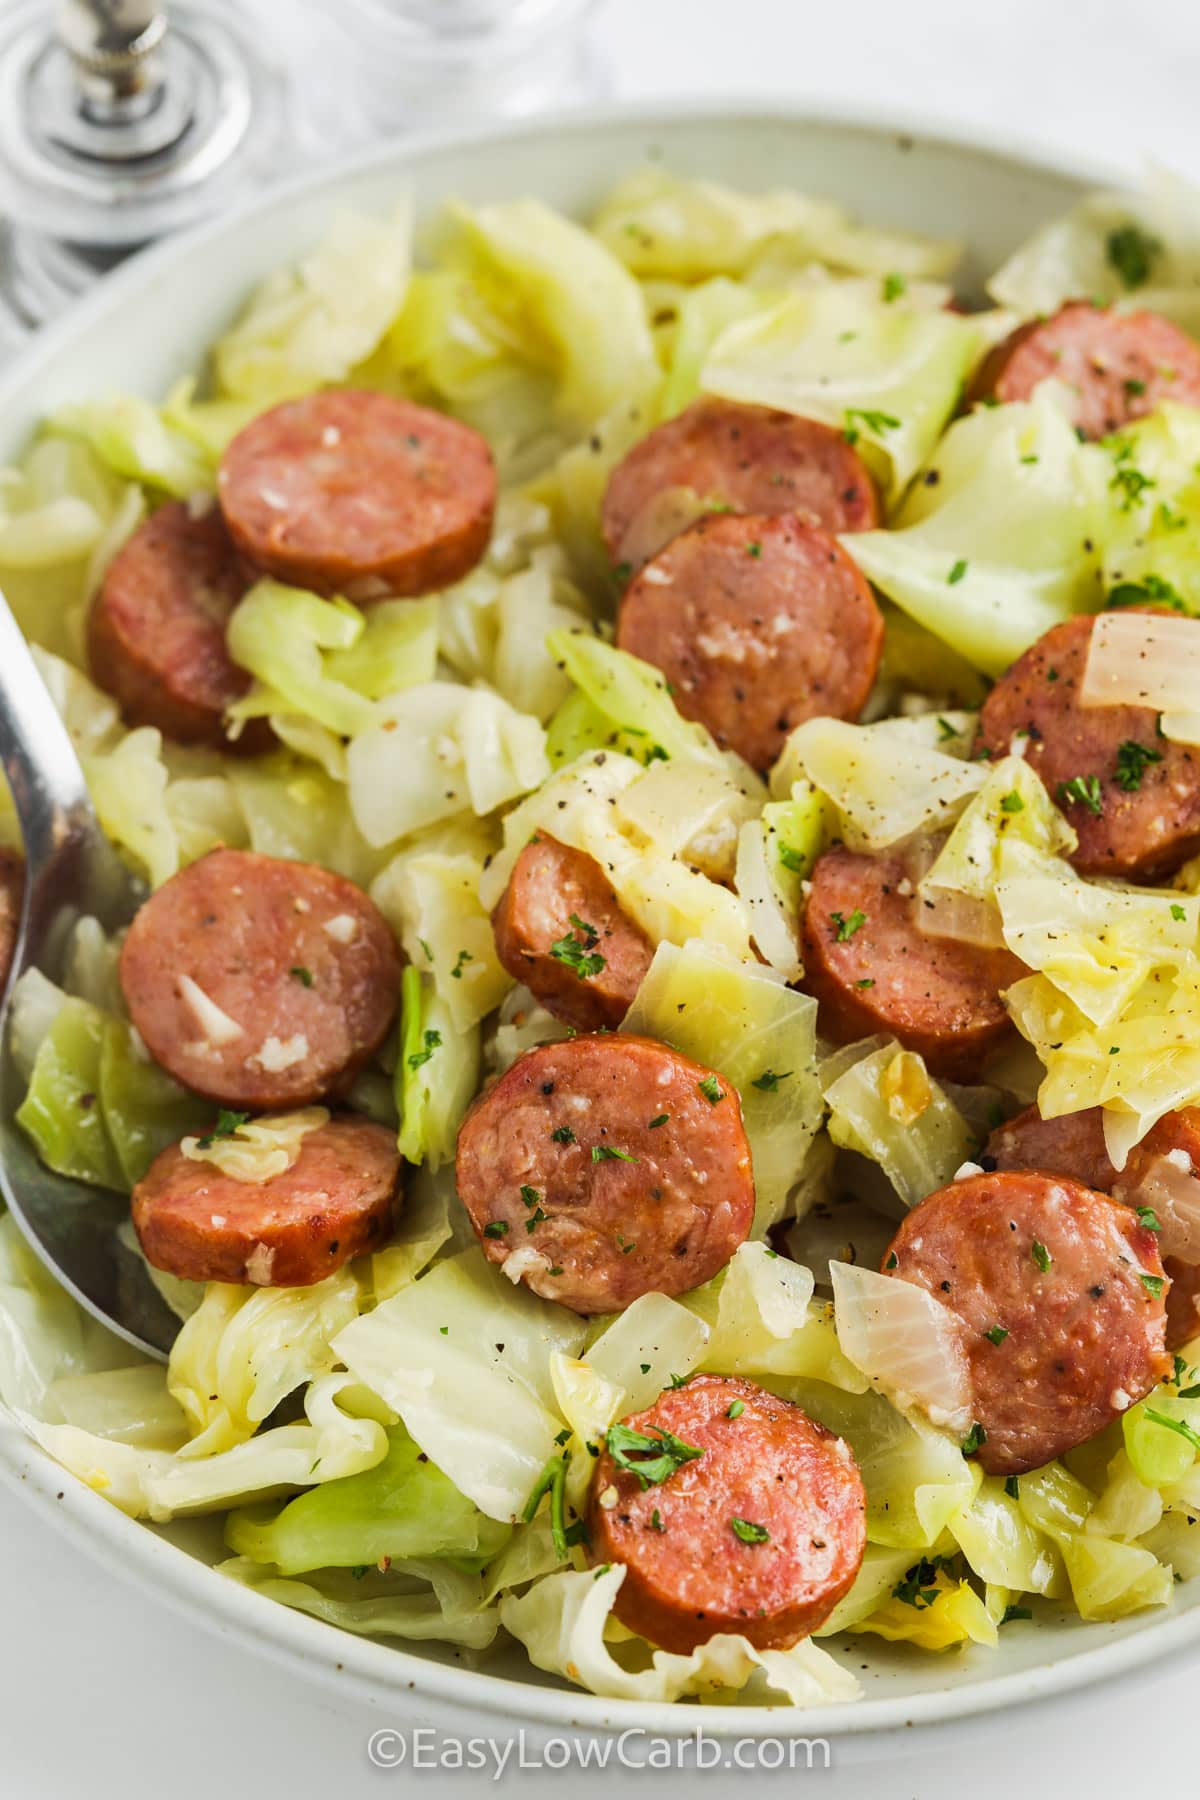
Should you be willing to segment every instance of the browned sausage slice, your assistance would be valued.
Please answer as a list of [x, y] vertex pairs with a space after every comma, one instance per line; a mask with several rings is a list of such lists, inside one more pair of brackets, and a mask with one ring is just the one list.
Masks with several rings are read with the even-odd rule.
[[1011, 953], [929, 936], [919, 930], [912, 883], [899, 856], [869, 856], [838, 846], [821, 856], [814, 868], [802, 926], [803, 987], [818, 1000], [822, 1032], [842, 1043], [880, 1032], [894, 1035], [904, 1046], [922, 1055], [932, 1073], [968, 1079], [1013, 1029], [999, 992], [1027, 972]]
[[154, 1059], [190, 1089], [226, 1106], [259, 1109], [299, 1106], [344, 1090], [379, 1047], [396, 1012], [400, 974], [399, 956], [390, 929], [370, 899], [352, 883], [319, 867], [236, 850], [215, 850], [172, 878], [141, 907], [120, 953], [120, 979], [131, 1017]]
[[626, 591], [618, 617], [618, 647], [656, 666], [669, 678], [680, 713], [705, 725], [720, 745], [732, 747], [756, 768], [767, 769], [778, 756], [790, 730], [818, 714], [852, 720], [862, 711], [873, 685], [883, 644], [884, 622], [865, 579], [837, 540], [824, 531], [790, 516], [725, 515], [701, 519], [645, 566]]
[[117, 700], [125, 721], [132, 726], [154, 726], [174, 741], [242, 752], [263, 750], [271, 739], [265, 721], [253, 721], [234, 742], [226, 738], [224, 711], [250, 687], [250, 676], [231, 661], [226, 646], [226, 625], [248, 584], [243, 565], [218, 510], [196, 517], [182, 502], [168, 502], [141, 525], [113, 560], [91, 610], [88, 635], [89, 662], [95, 681]]
[[13, 962], [20, 925], [25, 877], [25, 865], [23, 857], [14, 850], [0, 848], [0, 996], [6, 986]]
[[1156, 1238], [1129, 1209], [1066, 1178], [1029, 1171], [966, 1176], [924, 1199], [906, 1216], [884, 1260], [884, 1270], [924, 1288], [961, 1321], [975, 1420], [985, 1433], [977, 1455], [987, 1473], [1009, 1475], [1039, 1467], [1094, 1436], [1152, 1389], [1171, 1366], [1165, 1350], [1165, 1279]]
[[609, 481], [602, 509], [602, 531], [613, 563], [637, 567], [664, 546], [682, 525], [671, 526], [663, 496], [689, 497], [691, 519], [708, 510], [768, 515], [793, 514], [834, 534], [870, 529], [880, 522], [879, 500], [866, 466], [841, 433], [824, 424], [791, 413], [714, 398], [703, 398], [651, 432], [618, 464]]
[[972, 383], [969, 399], [995, 399], [1003, 403], [1028, 400], [1040, 382], [1053, 378], [1065, 384], [1073, 394], [1072, 421], [1087, 438], [1100, 439], [1148, 414], [1165, 401], [1200, 406], [1200, 349], [1183, 331], [1161, 315], [1147, 311], [1123, 312], [1099, 308], [1085, 301], [1071, 301], [1050, 317], [1025, 324], [989, 352]]
[[389, 1237], [401, 1173], [394, 1131], [362, 1118], [344, 1114], [305, 1134], [291, 1169], [263, 1183], [234, 1179], [206, 1161], [189, 1159], [178, 1144], [160, 1152], [132, 1193], [132, 1218], [143, 1250], [150, 1264], [183, 1279], [281, 1287], [308, 1286], [330, 1275], [351, 1258], [380, 1246]]
[[1200, 1298], [1200, 1108], [1185, 1108], [1161, 1118], [1131, 1152], [1123, 1172], [1115, 1170], [1105, 1146], [1102, 1110], [1096, 1107], [1044, 1121], [1035, 1104], [992, 1133], [985, 1147], [984, 1164], [1004, 1170], [1031, 1169], [1068, 1176], [1135, 1209], [1150, 1209], [1142, 1216], [1151, 1220], [1171, 1285], [1167, 1297], [1167, 1348], [1172, 1351], [1196, 1335], [1200, 1325], [1197, 1303]]
[[521, 850], [508, 884], [492, 915], [497, 954], [502, 965], [519, 982], [524, 982], [551, 1013], [585, 1031], [616, 1028], [625, 1015], [652, 960], [653, 947], [637, 925], [623, 911], [600, 865], [593, 858], [541, 833]]
[[[760, 1649], [787, 1648], [819, 1627], [851, 1587], [865, 1550], [865, 1499], [862, 1481], [849, 1447], [795, 1406], [745, 1379], [703, 1375], [661, 1395], [651, 1408], [622, 1422], [649, 1442], [647, 1449], [630, 1449], [621, 1429], [612, 1431], [593, 1472], [587, 1517], [592, 1559], [620, 1563], [627, 1569], [613, 1609], [624, 1625], [671, 1652], [687, 1653], [717, 1634], [740, 1634]], [[643, 1462], [662, 1433], [700, 1455], [683, 1458], [665, 1480], [645, 1482], [629, 1464]]]
[[523, 1055], [474, 1105], [458, 1135], [457, 1188], [487, 1257], [538, 1293], [585, 1315], [618, 1312], [649, 1291], [675, 1295], [706, 1282], [726, 1264], [751, 1228], [755, 1204], [751, 1162], [737, 1094], [725, 1080], [660, 1042], [627, 1035], [604, 1035], [544, 1045]]
[[482, 435], [441, 413], [372, 390], [327, 390], [271, 409], [242, 430], [226, 449], [219, 475], [219, 497], [230, 530], [239, 547], [257, 567], [298, 586], [363, 602], [384, 595], [409, 596], [435, 591], [464, 577], [480, 559], [489, 541], [496, 497], [496, 476], [490, 450]]
[[981, 709], [979, 743], [995, 757], [1006, 755], [1015, 736], [1021, 737], [1026, 757], [1078, 834], [1080, 844], [1070, 860], [1081, 873], [1154, 879], [1170, 873], [1200, 848], [1200, 750], [1160, 737], [1154, 709], [1121, 705], [1081, 706], [1078, 701], [1095, 620], [1081, 615], [1051, 628], [999, 679]]

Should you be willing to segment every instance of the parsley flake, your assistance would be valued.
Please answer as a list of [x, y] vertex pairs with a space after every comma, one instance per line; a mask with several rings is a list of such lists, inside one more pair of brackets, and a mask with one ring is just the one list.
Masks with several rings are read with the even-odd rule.
[[734, 1516], [729, 1521], [731, 1528], [738, 1539], [744, 1544], [760, 1544], [770, 1541], [770, 1532], [760, 1524]]
[[1024, 810], [1024, 802], [1020, 794], [1013, 790], [1001, 797], [1000, 808], [1005, 814], [1015, 814]]
[[1107, 261], [1127, 289], [1133, 289], [1144, 285], [1148, 279], [1155, 259], [1162, 253], [1162, 242], [1132, 222], [1114, 229], [1107, 235], [1105, 249]]
[[289, 971], [289, 975], [307, 989], [312, 989], [314, 979], [310, 970], [302, 966], [294, 966]]
[[550, 1134], [552, 1141], [565, 1145], [576, 1143], [577, 1139], [575, 1134], [569, 1126], [564, 1125], [557, 1128]]
[[854, 421], [859, 421], [863, 429], [876, 435], [900, 428], [901, 420], [881, 410], [870, 409], [848, 408], [844, 413], [843, 437], [848, 444], [853, 445], [859, 440], [860, 430]]
[[437, 1029], [428, 1028], [423, 1031], [423, 1049], [407, 1056], [407, 1066], [414, 1071], [427, 1063], [442, 1044], [442, 1037]]
[[591, 1152], [591, 1160], [594, 1164], [606, 1161], [617, 1161], [633, 1163], [640, 1160], [637, 1156], [613, 1146], [605, 1145], [593, 1145]]
[[249, 1112], [237, 1112], [221, 1108], [218, 1112], [217, 1121], [211, 1132], [198, 1140], [198, 1149], [210, 1149], [215, 1140], [232, 1137], [248, 1122], [251, 1116]]
[[1053, 1260], [1051, 1254], [1045, 1245], [1034, 1239], [1031, 1250], [1032, 1258], [1040, 1271], [1044, 1273], [1049, 1271]]
[[960, 558], [953, 565], [947, 577], [947, 585], [957, 585], [966, 575], [968, 571], [968, 562]]
[[1156, 1233], [1161, 1232], [1161, 1224], [1153, 1208], [1146, 1206], [1138, 1206], [1136, 1210], [1137, 1216], [1141, 1224], [1147, 1229]]
[[573, 913], [568, 918], [573, 929], [551, 945], [550, 956], [565, 965], [582, 981], [600, 974], [606, 965], [606, 959], [595, 950], [600, 937], [596, 929]]
[[766, 1092], [774, 1092], [778, 1087], [779, 1083], [790, 1078], [792, 1072], [776, 1072], [768, 1068], [752, 1081], [754, 1088]]
[[616, 1467], [635, 1476], [642, 1489], [663, 1483], [685, 1463], [699, 1458], [705, 1453], [702, 1448], [686, 1444], [676, 1436], [657, 1427], [651, 1427], [654, 1436], [623, 1424], [615, 1424], [609, 1428], [606, 1438], [607, 1449]]
[[855, 909], [847, 920], [840, 911], [831, 912], [829, 918], [835, 929], [835, 942], [848, 942], [866, 922], [866, 916], [861, 910]]
[[1094, 774], [1089, 776], [1076, 776], [1067, 781], [1058, 783], [1057, 796], [1060, 805], [1083, 804], [1097, 817], [1101, 816], [1103, 811], [1103, 798], [1098, 777]]
[[710, 1104], [716, 1106], [725, 1096], [717, 1076], [713, 1074], [696, 1084], [699, 1091]]
[[1126, 792], [1135, 792], [1140, 789], [1145, 770], [1148, 765], [1161, 762], [1164, 758], [1161, 753], [1133, 740], [1126, 740], [1118, 747], [1114, 778], [1116, 785]]

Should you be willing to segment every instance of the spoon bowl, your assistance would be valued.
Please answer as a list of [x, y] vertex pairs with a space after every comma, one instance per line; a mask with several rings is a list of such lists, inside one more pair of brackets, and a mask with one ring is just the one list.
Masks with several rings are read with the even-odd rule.
[[60, 981], [74, 929], [83, 917], [94, 917], [108, 936], [127, 926], [146, 895], [144, 887], [128, 870], [100, 828], [77, 753], [10, 608], [0, 594], [0, 761], [8, 780], [24, 842], [27, 876], [8, 987], [0, 1007], [0, 1195], [34, 1251], [76, 1300], [107, 1327], [151, 1357], [165, 1358], [179, 1323], [158, 1294], [142, 1261], [122, 1244], [117, 1231], [129, 1218], [128, 1196], [56, 1174], [42, 1163], [15, 1120], [27, 1086], [13, 1049], [12, 993], [22, 975], [35, 968], [52, 981]]

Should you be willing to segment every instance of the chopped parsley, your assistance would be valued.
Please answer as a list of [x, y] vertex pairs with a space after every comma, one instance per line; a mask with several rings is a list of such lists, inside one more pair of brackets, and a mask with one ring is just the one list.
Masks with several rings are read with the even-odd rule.
[[884, 304], [890, 304], [903, 296], [907, 289], [907, 283], [904, 275], [898, 272], [889, 272], [883, 276], [881, 284], [881, 296]]
[[464, 949], [459, 952], [455, 965], [451, 971], [451, 979], [461, 979], [464, 966], [467, 962], [474, 960], [472, 953]]
[[666, 1531], [666, 1527], [662, 1519], [659, 1509], [655, 1508], [651, 1513], [650, 1528], [656, 1532], [662, 1533]]
[[1010, 1498], [1014, 1500], [1019, 1500], [1019, 1476], [1013, 1475], [1006, 1478], [1004, 1485], [1005, 1494]]
[[983, 1332], [983, 1336], [994, 1345], [998, 1346], [1009, 1336], [1009, 1329], [996, 1325]]
[[548, 1216], [540, 1206], [528, 1216], [525, 1223], [527, 1233], [532, 1233], [540, 1223], [545, 1222]]
[[248, 1122], [251, 1116], [249, 1112], [235, 1112], [223, 1108], [218, 1111], [217, 1122], [209, 1133], [198, 1140], [197, 1147], [203, 1150], [211, 1148], [215, 1140], [232, 1137]]
[[[1139, 1278], [1151, 1297], [1158, 1297], [1162, 1292], [1164, 1285], [1164, 1277], [1144, 1273], [1140, 1273]], [[1200, 1438], [1197, 1442], [1200, 1448]]]
[[898, 1257], [893, 1250], [886, 1259], [885, 1268], [889, 1270], [894, 1269], [898, 1266]]
[[710, 1105], [716, 1105], [726, 1096], [720, 1086], [718, 1078], [714, 1073], [696, 1084], [699, 1091]]
[[1097, 817], [1101, 816], [1103, 809], [1103, 799], [1099, 779], [1095, 774], [1087, 776], [1075, 776], [1068, 781], [1058, 783], [1057, 796], [1060, 805], [1083, 804]]
[[1145, 576], [1140, 583], [1126, 582], [1120, 583], [1108, 593], [1105, 604], [1108, 609], [1116, 609], [1124, 607], [1141, 607], [1150, 604], [1164, 607], [1186, 615], [1188, 609], [1182, 597], [1170, 582], [1152, 573]]
[[1013, 1621], [1030, 1620], [1034, 1617], [1030, 1608], [1010, 1603], [1005, 1609], [998, 1624], [1002, 1627]]
[[939, 730], [939, 741], [949, 741], [957, 738], [960, 734], [956, 727], [944, 717], [938, 716], [937, 723]]
[[584, 980], [598, 975], [606, 966], [606, 959], [595, 950], [600, 937], [595, 928], [572, 913], [568, 919], [573, 929], [551, 945], [550, 955], [568, 967], [579, 979]]
[[858, 421], [863, 429], [876, 435], [900, 428], [901, 420], [883, 411], [872, 409], [848, 408], [844, 413], [843, 438], [852, 446], [859, 440], [860, 432]]
[[606, 1161], [637, 1162], [641, 1160], [636, 1156], [624, 1150], [605, 1144], [601, 1144], [592, 1146], [591, 1155], [591, 1160], [594, 1164]]
[[829, 919], [835, 930], [835, 942], [848, 942], [866, 922], [866, 916], [861, 910], [855, 909], [847, 920], [840, 911], [830, 912]]
[[1019, 793], [1014, 790], [1001, 797], [999, 809], [1006, 814], [1015, 814], [1024, 810], [1024, 802]]
[[509, 1230], [509, 1225], [507, 1221], [495, 1220], [490, 1222], [485, 1226], [483, 1236], [492, 1239], [496, 1239], [506, 1236]]
[[790, 1078], [792, 1072], [776, 1072], [768, 1068], [752, 1081], [754, 1088], [764, 1092], [772, 1092], [776, 1090], [781, 1082]]
[[875, 978], [864, 977], [856, 980], [854, 984], [856, 988], [863, 989], [867, 989], [875, 986]]
[[1148, 1230], [1157, 1233], [1162, 1229], [1161, 1224], [1153, 1208], [1146, 1206], [1138, 1206], [1136, 1212], [1140, 1223]]
[[312, 989], [314, 979], [310, 970], [302, 966], [294, 966], [289, 971], [289, 975], [307, 989]]
[[[653, 1436], [622, 1424], [613, 1424], [605, 1435], [608, 1451], [617, 1468], [634, 1475], [643, 1490], [666, 1481], [684, 1463], [700, 1458], [704, 1453], [702, 1448], [686, 1444], [676, 1436], [657, 1427], [652, 1428]], [[672, 1385], [682, 1385], [682, 1381], [672, 1378]]]
[[441, 1032], [432, 1028], [426, 1028], [423, 1033], [423, 1049], [407, 1056], [407, 1066], [414, 1071], [427, 1063], [442, 1044]]
[[962, 1440], [961, 1447], [962, 1454], [966, 1457], [973, 1456], [987, 1440], [987, 1432], [980, 1422], [974, 1421], [966, 1437]]
[[669, 1114], [663, 1112], [648, 1122], [647, 1129], [655, 1129], [659, 1128], [669, 1121]]
[[1037, 1240], [1033, 1240], [1031, 1252], [1032, 1258], [1040, 1271], [1044, 1273], [1049, 1271], [1053, 1260], [1051, 1254], [1045, 1245]]
[[1183, 922], [1186, 918], [1186, 909], [1181, 903], [1172, 903], [1170, 907], [1171, 918], [1177, 922]]
[[1175, 1419], [1147, 1406], [1144, 1416], [1151, 1421], [1180, 1435], [1195, 1449], [1200, 1450], [1200, 1435], [1184, 1421]]
[[953, 565], [947, 577], [947, 585], [957, 585], [966, 575], [968, 571], [968, 562], [960, 558]]
[[1118, 747], [1114, 779], [1117, 785], [1125, 792], [1137, 792], [1140, 788], [1145, 770], [1148, 765], [1161, 762], [1163, 758], [1162, 754], [1134, 740], [1126, 740]]
[[777, 845], [777, 854], [780, 862], [785, 869], [793, 873], [803, 874], [806, 867], [807, 859], [798, 851], [791, 846], [781, 842]]
[[1144, 285], [1149, 277], [1154, 261], [1162, 252], [1162, 243], [1133, 222], [1114, 229], [1107, 235], [1105, 249], [1107, 261], [1127, 289], [1133, 289]]
[[539, 1205], [542, 1197], [538, 1189], [528, 1185], [521, 1185], [520, 1190], [520, 1197], [527, 1208], [533, 1208]]
[[770, 1541], [770, 1532], [760, 1524], [734, 1516], [728, 1521], [736, 1537], [744, 1544], [760, 1544]]
[[739, 1399], [735, 1399], [730, 1404], [727, 1410], [727, 1417], [732, 1420], [741, 1416], [745, 1409], [744, 1402]]
[[940, 1591], [936, 1584], [937, 1572], [951, 1564], [952, 1558], [936, 1555], [913, 1565], [892, 1589], [892, 1597], [919, 1610], [931, 1607], [937, 1598]]
[[762, 555], [762, 545], [760, 541], [755, 541], [748, 544], [746, 548], [749, 556], [754, 559], [761, 559]]
[[550, 1134], [552, 1141], [565, 1145], [577, 1143], [576, 1135], [569, 1126], [564, 1125], [557, 1128]]

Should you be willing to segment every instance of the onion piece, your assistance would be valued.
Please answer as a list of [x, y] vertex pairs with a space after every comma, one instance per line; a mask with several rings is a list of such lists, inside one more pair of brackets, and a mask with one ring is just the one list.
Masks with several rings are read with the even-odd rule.
[[762, 820], [752, 819], [742, 826], [737, 845], [735, 889], [748, 908], [751, 939], [767, 963], [791, 982], [797, 980], [803, 972], [799, 951], [798, 921], [785, 904], [771, 879]]
[[713, 509], [713, 503], [705, 499], [693, 488], [680, 485], [661, 490], [652, 495], [636, 512], [620, 541], [616, 561], [636, 570], [653, 558], [674, 538]]
[[1180, 1167], [1170, 1152], [1151, 1161], [1144, 1176], [1133, 1190], [1114, 1189], [1114, 1196], [1129, 1204], [1152, 1208], [1160, 1224], [1158, 1244], [1161, 1253], [1190, 1263], [1200, 1262], [1200, 1178], [1189, 1168]]
[[836, 1330], [843, 1353], [899, 1407], [918, 1406], [934, 1424], [965, 1435], [972, 1418], [970, 1381], [961, 1324], [953, 1314], [916, 1283], [839, 1262], [831, 1262], [829, 1268], [833, 1288]]
[[958, 891], [931, 887], [921, 889], [922, 902], [916, 913], [918, 928], [923, 935], [963, 942], [986, 948], [1004, 948], [1005, 942], [1001, 919], [996, 907], [990, 902]]
[[1083, 678], [1079, 690], [1079, 703], [1084, 706], [1136, 705], [1176, 715], [1195, 714], [1197, 693], [1200, 689], [1200, 620], [1180, 616], [1112, 613], [1098, 617], [1093, 628]]

